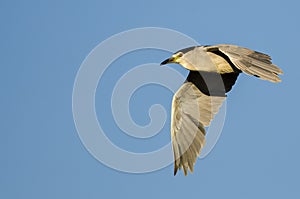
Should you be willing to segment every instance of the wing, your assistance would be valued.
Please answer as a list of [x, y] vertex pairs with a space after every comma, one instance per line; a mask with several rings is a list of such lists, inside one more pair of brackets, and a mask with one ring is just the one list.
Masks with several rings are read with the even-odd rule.
[[183, 168], [185, 176], [187, 175], [188, 169], [193, 173], [193, 168], [197, 158], [199, 154], [205, 143], [205, 131], [204, 127], [209, 126], [211, 121], [216, 113], [217, 113], [223, 102], [226, 97], [224, 96], [211, 96], [203, 94], [192, 82], [185, 82], [181, 87], [175, 94], [173, 98], [172, 105], [171, 132], [172, 144], [174, 155], [174, 175], [176, 175], [178, 169]]
[[282, 80], [278, 76], [278, 74], [282, 74], [284, 72], [280, 68], [273, 64], [272, 64], [270, 56], [262, 53], [245, 48], [233, 45], [229, 45], [221, 44], [223, 45], [207, 46], [206, 48], [208, 52], [216, 52], [216, 53], [220, 52], [229, 58], [229, 60], [233, 63], [236, 68], [247, 74], [256, 76], [262, 79], [267, 80], [273, 82], [279, 82]]

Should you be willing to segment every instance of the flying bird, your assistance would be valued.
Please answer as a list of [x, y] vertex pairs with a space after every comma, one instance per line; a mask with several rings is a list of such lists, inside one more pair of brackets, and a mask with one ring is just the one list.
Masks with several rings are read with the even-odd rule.
[[282, 70], [271, 62], [271, 57], [266, 54], [235, 45], [222, 44], [218, 45], [196, 46], [183, 49], [175, 53], [169, 58], [162, 62], [161, 65], [172, 63], [177, 63], [189, 70], [188, 77], [178, 91], [174, 94], [172, 102], [171, 125], [171, 133], [172, 145], [174, 156], [174, 176], [179, 169], [183, 169], [185, 175], [187, 175], [188, 171], [193, 172], [195, 162], [205, 144], [205, 127], [209, 126], [212, 120], [226, 98], [226, 93], [230, 91], [240, 73], [244, 73], [258, 77], [258, 78], [272, 82], [280, 82], [279, 74], [283, 74]]

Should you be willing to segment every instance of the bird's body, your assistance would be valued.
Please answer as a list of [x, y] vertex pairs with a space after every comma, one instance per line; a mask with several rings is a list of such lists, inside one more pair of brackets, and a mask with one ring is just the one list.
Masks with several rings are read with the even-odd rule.
[[174, 53], [172, 57], [162, 62], [162, 65], [169, 63], [178, 63], [190, 71], [186, 80], [179, 90], [175, 93], [172, 103], [171, 128], [171, 134], [174, 157], [174, 176], [177, 172], [177, 170], [183, 168], [185, 176], [189, 168], [192, 173], [196, 160], [205, 144], [205, 127], [209, 126], [211, 121], [221, 106], [226, 97], [226, 93], [230, 91], [240, 73], [245, 73], [251, 75], [273, 82], [280, 82], [278, 75], [284, 72], [271, 62], [271, 57], [265, 54], [241, 47], [233, 45], [222, 44], [211, 46], [198, 46], [186, 48]]

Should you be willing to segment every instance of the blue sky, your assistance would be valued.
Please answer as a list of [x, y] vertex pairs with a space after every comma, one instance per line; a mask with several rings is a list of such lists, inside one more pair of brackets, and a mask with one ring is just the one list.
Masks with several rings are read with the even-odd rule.
[[[299, 79], [300, 71], [298, 60], [300, 26], [299, 2], [290, 0], [282, 1], [189, 1], [150, 1], [146, 3], [139, 1], [57, 1], [0, 1], [0, 8], [1, 95], [0, 156], [0, 198], [125, 198], [178, 198], [189, 197], [218, 198], [296, 198], [300, 196], [299, 185], [300, 174], [299, 143]], [[274, 62], [283, 69], [282, 83], [274, 84], [244, 75], [240, 76], [237, 83], [229, 94], [225, 123], [221, 137], [212, 152], [205, 158], [197, 161], [194, 174], [184, 177], [181, 173], [174, 178], [172, 165], [154, 172], [143, 174], [133, 174], [116, 171], [98, 162], [85, 148], [81, 142], [75, 127], [72, 114], [72, 94], [75, 78], [81, 64], [85, 58], [99, 43], [112, 35], [129, 29], [147, 26], [169, 28], [179, 31], [193, 38], [202, 44], [230, 43], [244, 46], [270, 54]], [[169, 120], [158, 136], [153, 139], [138, 141], [122, 135], [114, 123], [105, 94], [110, 92], [111, 86], [98, 86], [96, 97], [97, 116], [110, 132], [108, 136], [121, 147], [134, 151], [153, 150], [169, 138]], [[148, 108], [153, 102], [164, 105], [169, 118], [172, 93], [158, 86], [148, 86], [136, 92], [130, 104], [132, 116], [140, 125], [148, 123]], [[135, 65], [152, 62], [158, 63], [171, 54], [161, 51], [150, 50], [130, 54], [121, 58], [104, 77], [109, 82], [113, 82], [117, 73], [125, 72]], [[185, 75], [186, 71], [175, 65], [175, 69]], [[117, 66], [125, 68], [116, 70]]]

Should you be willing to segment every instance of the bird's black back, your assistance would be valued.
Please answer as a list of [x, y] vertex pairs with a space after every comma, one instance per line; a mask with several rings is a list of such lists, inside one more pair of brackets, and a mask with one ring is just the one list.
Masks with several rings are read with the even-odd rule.
[[226, 93], [230, 91], [233, 85], [234, 85], [239, 74], [240, 73], [236, 72], [221, 74], [213, 72], [192, 71], [190, 71], [188, 76], [186, 80], [188, 82], [192, 82], [200, 91], [206, 95], [211, 96], [226, 96], [225, 92]]

